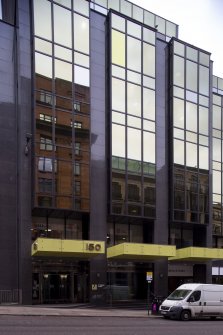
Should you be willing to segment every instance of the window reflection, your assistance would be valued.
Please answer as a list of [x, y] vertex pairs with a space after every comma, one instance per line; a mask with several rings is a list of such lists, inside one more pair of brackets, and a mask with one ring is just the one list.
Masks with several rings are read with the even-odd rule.
[[34, 25], [35, 35], [51, 40], [52, 39], [51, 20], [51, 3], [45, 0], [35, 0], [34, 3]]
[[127, 86], [127, 110], [128, 114], [131, 114], [137, 116], [141, 116], [141, 87], [133, 84], [128, 83]]
[[112, 127], [112, 156], [125, 157], [125, 137], [126, 139], [125, 132], [125, 127], [119, 125], [113, 124]]
[[135, 71], [141, 72], [141, 43], [140, 41], [128, 36], [127, 39], [127, 67]]
[[198, 167], [197, 160], [197, 145], [190, 143], [186, 142], [186, 165], [189, 167], [193, 167], [197, 168]]
[[135, 159], [141, 161], [141, 131], [127, 127], [127, 141], [128, 139], [127, 148], [127, 157], [131, 159]]
[[115, 30], [112, 30], [112, 63], [125, 67], [125, 35]]
[[174, 56], [174, 85], [175, 85], [179, 86], [184, 87], [184, 59], [175, 55]]
[[125, 82], [121, 80], [115, 79], [117, 78], [112, 78], [112, 109], [123, 112], [125, 112]]
[[186, 61], [186, 88], [193, 91], [197, 91], [197, 64], [190, 61]]
[[52, 78], [52, 58], [36, 52], [35, 57], [35, 68], [37, 73], [46, 77]]
[[[55, 5], [53, 6], [54, 12], [54, 40], [56, 43], [64, 45], [71, 48], [71, 36], [72, 38], [71, 29], [71, 11], [65, 9], [59, 6]], [[60, 28], [63, 27], [62, 29]]]
[[174, 139], [174, 162], [175, 164], [179, 164], [184, 165], [184, 142], [176, 139]]
[[74, 46], [75, 50], [77, 50], [86, 54], [89, 54], [89, 20], [86, 18], [80, 15], [76, 14], [74, 14]]
[[150, 45], [146, 43], [143, 43], [143, 73], [150, 76], [155, 77], [155, 47]]

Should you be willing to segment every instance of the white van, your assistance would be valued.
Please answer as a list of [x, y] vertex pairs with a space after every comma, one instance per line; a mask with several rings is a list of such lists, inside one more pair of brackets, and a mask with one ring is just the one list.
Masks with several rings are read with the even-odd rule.
[[190, 283], [188, 284], [184, 284], [180, 286], [165, 299], [162, 303], [159, 308], [160, 313], [166, 318], [178, 319], [185, 320], [189, 320], [190, 318], [209, 317], [213, 319], [217, 317], [223, 317], [223, 285], [191, 283]]

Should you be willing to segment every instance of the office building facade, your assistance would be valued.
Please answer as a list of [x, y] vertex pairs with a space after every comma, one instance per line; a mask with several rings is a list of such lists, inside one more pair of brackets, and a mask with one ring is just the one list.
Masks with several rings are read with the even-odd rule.
[[2, 250], [0, 257], [2, 272], [0, 279], [0, 302], [12, 301], [26, 304], [91, 302], [98, 303], [125, 300], [145, 300], [152, 294], [163, 296], [183, 282], [222, 282], [223, 278], [222, 183], [222, 134], [223, 80], [213, 75], [213, 64], [210, 53], [179, 39], [177, 25], [126, 0], [15, 0], [10, 2], [1, 0], [0, 24], [1, 52], [0, 66], [1, 76], [0, 96], [1, 108], [1, 211], [0, 235]]

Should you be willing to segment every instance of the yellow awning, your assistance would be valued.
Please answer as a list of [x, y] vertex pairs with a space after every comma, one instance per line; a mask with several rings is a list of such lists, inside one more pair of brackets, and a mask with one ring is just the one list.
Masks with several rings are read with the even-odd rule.
[[38, 238], [32, 245], [32, 256], [45, 256], [66, 257], [89, 258], [95, 257], [96, 256], [105, 253], [105, 241], [71, 240], [56, 239], [42, 238]]
[[147, 244], [133, 243], [121, 243], [123, 244], [118, 244], [108, 248], [107, 251], [107, 258], [130, 260], [145, 260], [152, 261], [160, 259], [164, 259], [169, 257], [171, 256], [175, 256], [176, 252], [176, 248], [175, 246], [165, 245]]
[[223, 249], [214, 248], [196, 247], [186, 247], [188, 248], [177, 249], [176, 252], [176, 256], [172, 257], [169, 258], [169, 261], [185, 261], [198, 262], [202, 262], [212, 260], [223, 260]]

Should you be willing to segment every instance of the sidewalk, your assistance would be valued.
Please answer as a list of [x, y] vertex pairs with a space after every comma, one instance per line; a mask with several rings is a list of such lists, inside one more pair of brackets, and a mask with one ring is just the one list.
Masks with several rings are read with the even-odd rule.
[[135, 317], [145, 318], [152, 317], [158, 317], [161, 315], [148, 315], [148, 311], [144, 310], [122, 309], [113, 309], [105, 308], [107, 309], [99, 308], [78, 308], [70, 306], [68, 308], [56, 307], [46, 307], [42, 305], [36, 306], [30, 305], [32, 306], [10, 305], [0, 305], [0, 315], [8, 315], [39, 316], [54, 316], [77, 317]]

